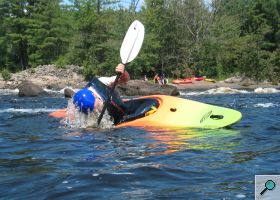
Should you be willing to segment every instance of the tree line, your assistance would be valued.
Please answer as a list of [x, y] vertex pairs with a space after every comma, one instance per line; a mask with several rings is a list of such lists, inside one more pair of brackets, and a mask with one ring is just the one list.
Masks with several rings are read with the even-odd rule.
[[60, 0], [0, 0], [0, 64], [1, 70], [5, 69], [14, 72], [44, 64], [55, 64], [60, 67], [72, 64], [84, 66], [84, 76], [89, 79], [94, 75], [110, 75], [114, 73], [114, 67], [120, 62], [119, 49], [127, 29], [133, 20], [138, 19], [144, 24], [146, 32], [144, 42], [138, 58], [131, 62], [127, 67], [133, 78], [139, 78], [145, 75], [152, 76], [157, 72], [161, 72], [170, 77], [184, 77], [192, 75], [203, 75], [214, 78], [224, 78], [235, 75], [243, 75], [260, 80], [267, 80], [275, 83], [279, 82], [280, 72], [280, 0], [213, 0], [210, 5], [201, 0], [145, 0], [143, 5], [139, 10], [139, 0], [125, 1], [129, 6], [122, 6], [123, 1], [115, 0], [72, 0], [70, 4], [65, 4]]

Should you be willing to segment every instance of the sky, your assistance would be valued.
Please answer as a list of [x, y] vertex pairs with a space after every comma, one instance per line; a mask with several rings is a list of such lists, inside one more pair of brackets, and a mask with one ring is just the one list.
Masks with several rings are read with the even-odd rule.
[[[123, 0], [120, 2], [123, 2], [123, 5], [127, 5], [127, 7], [130, 3], [130, 0]], [[138, 9], [140, 9], [144, 1], [145, 0], [139, 0], [138, 7]], [[71, 4], [70, 0], [63, 0], [63, 3], [66, 4]]]
[[[140, 9], [144, 2], [144, 0], [139, 0], [138, 6], [137, 9]], [[125, 0], [121, 2], [124, 2], [124, 5], [129, 5], [130, 4], [130, 0]], [[205, 5], [208, 5], [213, 1], [211, 0], [205, 0], [203, 1], [207, 4]], [[71, 2], [68, 0], [63, 0], [65, 4], [69, 4]]]
[[[140, 9], [144, 1], [145, 0], [139, 0], [138, 7]], [[213, 0], [202, 0], [207, 4], [205, 5], [210, 5], [212, 1]], [[131, 2], [129, 0], [126, 2]]]

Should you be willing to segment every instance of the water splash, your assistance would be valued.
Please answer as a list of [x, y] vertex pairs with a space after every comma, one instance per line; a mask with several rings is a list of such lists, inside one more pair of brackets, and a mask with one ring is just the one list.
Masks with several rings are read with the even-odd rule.
[[256, 93], [279, 93], [280, 91], [280, 90], [278, 90], [275, 88], [257, 88], [253, 91]]
[[101, 123], [98, 125], [97, 123], [100, 112], [99, 112], [95, 110], [93, 112], [89, 112], [89, 114], [85, 114], [85, 113], [79, 111], [73, 103], [73, 99], [69, 99], [71, 100], [68, 100], [68, 105], [66, 111], [66, 118], [61, 122], [68, 127], [73, 128], [93, 128], [110, 129], [114, 128], [113, 122], [111, 117], [106, 110], [103, 116]]
[[44, 88], [44, 92], [45, 91], [50, 94], [64, 94], [64, 90], [66, 89], [70, 89], [76, 92], [78, 90], [71, 87], [67, 87], [69, 86], [65, 87], [59, 90], [55, 90], [46, 88]]

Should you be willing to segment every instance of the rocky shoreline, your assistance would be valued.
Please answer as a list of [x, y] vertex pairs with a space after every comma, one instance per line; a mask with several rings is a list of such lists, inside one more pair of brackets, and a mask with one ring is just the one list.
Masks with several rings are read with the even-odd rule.
[[79, 88], [83, 87], [86, 83], [82, 74], [82, 67], [72, 65], [66, 66], [63, 68], [58, 68], [54, 65], [40, 65], [40, 66], [22, 71], [21, 72], [12, 74], [11, 80], [5, 81], [0, 75], [0, 89], [16, 89], [22, 82], [27, 80], [32, 82], [34, 84], [44, 88], [55, 90], [60, 90], [68, 86], [68, 87]]
[[225, 81], [219, 81], [214, 83], [205, 81], [196, 81], [191, 84], [179, 85], [175, 85], [179, 90], [198, 91], [204, 91], [212, 89], [222, 88], [229, 88], [239, 90], [244, 90], [251, 91], [255, 90], [259, 88], [272, 88], [280, 90], [280, 85], [272, 85], [271, 83], [267, 83], [263, 82], [264, 83], [259, 83], [251, 81], [251, 82], [246, 81], [242, 82], [238, 81], [234, 82], [227, 82], [227, 80], [223, 80]]
[[[44, 65], [29, 69], [13, 74], [10, 80], [4, 81], [0, 75], [0, 89], [19, 89], [20, 96], [48, 95], [42, 90], [44, 88], [52, 90], [60, 90], [65, 89], [68, 96], [74, 95], [70, 88], [78, 89], [84, 87], [87, 83], [84, 79], [82, 72], [82, 67], [72, 65], [66, 66], [63, 68], [58, 68], [54, 65]], [[142, 81], [143, 80], [131, 80], [125, 85], [118, 85], [117, 89], [121, 95], [130, 96], [161, 94], [172, 95], [174, 96], [179, 95], [179, 90], [184, 91], [203, 91], [220, 88], [225, 88], [243, 90], [254, 90], [258, 88], [273, 88], [278, 90], [280, 89], [280, 85], [273, 85], [268, 82], [263, 82], [261, 83], [245, 77], [233, 77], [222, 81], [215, 82], [199, 81], [193, 81], [193, 83], [187, 84], [182, 84], [178, 85], [176, 84], [160, 85]], [[35, 94], [29, 91], [35, 89]], [[20, 91], [25, 91], [24, 93]]]

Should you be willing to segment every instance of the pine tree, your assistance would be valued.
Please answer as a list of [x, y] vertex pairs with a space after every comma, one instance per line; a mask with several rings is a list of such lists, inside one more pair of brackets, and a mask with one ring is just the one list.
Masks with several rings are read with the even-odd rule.
[[27, 48], [28, 44], [26, 31], [28, 23], [27, 12], [26, 7], [27, 3], [26, 1], [14, 0], [9, 1], [7, 0], [2, 0], [0, 5], [1, 5], [0, 15], [2, 19], [1, 25], [3, 29], [0, 40], [3, 45], [1, 52], [6, 55], [5, 59], [0, 59], [5, 63], [4, 65], [14, 71], [17, 70], [17, 67], [20, 67], [22, 70], [27, 68], [29, 64], [28, 63], [28, 59]]
[[69, 25], [64, 20], [59, 3], [59, 0], [41, 0], [29, 4], [30, 16], [30, 21], [28, 29], [29, 51], [29, 55], [30, 61], [33, 66], [40, 64], [47, 64], [55, 62], [60, 56], [66, 53], [68, 47], [69, 31]]

